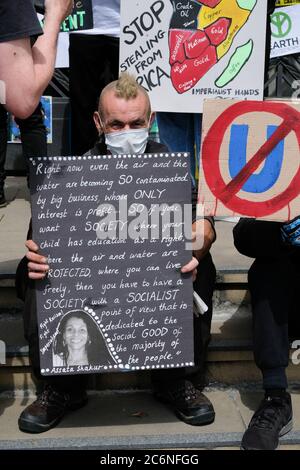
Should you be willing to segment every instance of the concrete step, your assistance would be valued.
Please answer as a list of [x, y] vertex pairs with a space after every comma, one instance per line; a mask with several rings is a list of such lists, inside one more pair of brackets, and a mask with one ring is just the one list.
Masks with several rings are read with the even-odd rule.
[[[206, 426], [190, 426], [178, 420], [170, 409], [155, 400], [149, 391], [106, 392], [90, 393], [88, 404], [83, 408], [67, 415], [57, 427], [43, 434], [31, 435], [20, 432], [17, 425], [18, 418], [23, 409], [33, 400], [34, 396], [22, 396], [8, 393], [0, 395], [0, 406], [1, 422], [6, 424], [0, 427], [0, 449], [95, 449], [100, 450], [113, 449], [210, 449], [232, 447], [239, 447], [243, 434], [254, 411], [257, 407], [262, 397], [261, 391], [239, 388], [227, 388], [221, 389], [211, 388], [204, 391], [214, 405], [216, 416], [215, 422]], [[294, 413], [294, 429], [281, 439], [281, 446], [295, 446], [300, 444], [300, 400], [299, 389], [291, 391]]]

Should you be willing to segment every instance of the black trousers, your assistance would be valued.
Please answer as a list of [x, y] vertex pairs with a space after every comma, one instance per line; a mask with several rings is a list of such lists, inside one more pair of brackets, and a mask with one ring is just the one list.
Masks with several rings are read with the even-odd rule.
[[[204, 314], [194, 318], [194, 331], [195, 361], [196, 367], [191, 368], [169, 369], [152, 372], [152, 380], [155, 387], [164, 387], [189, 377], [199, 384], [203, 383], [203, 378], [207, 348], [210, 338], [210, 332], [212, 313], [212, 297], [214, 286], [216, 272], [210, 253], [199, 263], [197, 278], [194, 284], [194, 288], [209, 307], [209, 311]], [[28, 278], [27, 261], [24, 257], [19, 264], [16, 276], [16, 286], [19, 297], [25, 299], [24, 312], [24, 326], [25, 336], [29, 344], [29, 349], [30, 359], [34, 375], [37, 379], [46, 383], [50, 384], [58, 390], [67, 392], [76, 389], [82, 389], [86, 388], [89, 376], [87, 375], [51, 376], [46, 378], [41, 376], [40, 371], [39, 348], [37, 314], [35, 298], [35, 286], [34, 281], [27, 281]]]
[[242, 219], [234, 229], [234, 241], [237, 248], [242, 254], [255, 258], [248, 275], [249, 288], [251, 295], [253, 322], [253, 346], [255, 361], [262, 373], [263, 379], [263, 388], [287, 388], [286, 366], [288, 366], [289, 356], [290, 340], [300, 338], [300, 321], [298, 297], [299, 293], [300, 269], [300, 252], [299, 248], [284, 245], [281, 239], [280, 230], [281, 224], [276, 222], [267, 222], [248, 219]]
[[[44, 123], [41, 104], [40, 103], [31, 116], [26, 119], [15, 119], [20, 129], [23, 153], [26, 163], [29, 157], [47, 156], [47, 132]], [[7, 112], [5, 108], [0, 105], [0, 191], [4, 183], [5, 177], [5, 166], [7, 147]]]
[[98, 137], [93, 118], [93, 113], [98, 109], [98, 99], [103, 88], [110, 82], [118, 78], [119, 54], [119, 38], [100, 35], [91, 35], [71, 34], [69, 51], [70, 61], [70, 89], [71, 111], [72, 145], [72, 151], [74, 155], [81, 155], [93, 147]]
[[47, 132], [45, 127], [43, 114], [41, 102], [39, 104], [31, 116], [26, 119], [20, 119], [16, 118], [16, 122], [20, 129], [23, 155], [27, 163], [28, 158], [32, 157], [47, 156]]
[[255, 260], [249, 271], [248, 279], [252, 302], [253, 322], [253, 343], [255, 362], [262, 372], [263, 378], [263, 385], [264, 389], [279, 388], [287, 388], [286, 368], [289, 360], [290, 339], [300, 339], [300, 317], [298, 297], [299, 293], [300, 271], [300, 257], [290, 255], [285, 257], [259, 258]]

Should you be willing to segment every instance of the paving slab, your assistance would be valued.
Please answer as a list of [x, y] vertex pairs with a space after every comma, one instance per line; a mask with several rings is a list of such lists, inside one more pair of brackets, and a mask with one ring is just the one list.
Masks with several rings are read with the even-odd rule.
[[[131, 449], [219, 449], [238, 450], [244, 431], [263, 394], [255, 390], [241, 390], [228, 388], [224, 390], [209, 390], [205, 392], [214, 405], [216, 412], [216, 421], [210, 425], [204, 426], [190, 426], [178, 420], [170, 409], [155, 400], [149, 391], [105, 392], [91, 393], [89, 397], [89, 403], [83, 408], [67, 415], [57, 427], [45, 433], [33, 435], [20, 432], [17, 425], [18, 416], [27, 405], [33, 400], [33, 396], [2, 394], [0, 398], [0, 450], [9, 449], [92, 449], [104, 450]], [[292, 392], [292, 397], [295, 417], [293, 430], [281, 439], [280, 450], [296, 450], [300, 448], [300, 395], [297, 390]]]
[[155, 400], [150, 392], [107, 392], [92, 394], [86, 407], [68, 414], [56, 428], [42, 434], [32, 435], [20, 432], [17, 425], [17, 419], [22, 410], [31, 402], [33, 398], [21, 398], [3, 395], [0, 399], [0, 449], [51, 448], [96, 448], [100, 449], [141, 448], [176, 448], [180, 447], [209, 448], [216, 446], [229, 445], [233, 446], [238, 444], [245, 429], [241, 416], [232, 399], [225, 391], [208, 391], [207, 395], [213, 403], [216, 411], [216, 419], [213, 424], [205, 426], [191, 426], [179, 421], [169, 408]]

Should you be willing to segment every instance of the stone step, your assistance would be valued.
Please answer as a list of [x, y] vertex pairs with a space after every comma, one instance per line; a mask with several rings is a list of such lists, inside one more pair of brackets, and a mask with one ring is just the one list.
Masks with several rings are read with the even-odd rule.
[[[0, 427], [0, 449], [36, 449], [75, 449], [80, 450], [95, 449], [99, 450], [162, 449], [207, 449], [239, 447], [244, 432], [254, 411], [257, 407], [262, 397], [262, 392], [245, 388], [211, 388], [204, 391], [213, 404], [216, 414], [215, 422], [206, 426], [191, 426], [179, 421], [168, 407], [156, 401], [149, 391], [105, 392], [89, 393], [89, 402], [85, 407], [67, 415], [56, 428], [42, 434], [31, 435], [20, 432], [17, 425], [18, 418], [23, 409], [33, 400], [35, 396], [30, 396], [6, 393], [0, 395], [1, 422], [6, 424]], [[292, 390], [292, 398], [294, 414], [294, 429], [280, 440], [281, 446], [295, 446], [300, 444], [300, 399], [299, 390]]]

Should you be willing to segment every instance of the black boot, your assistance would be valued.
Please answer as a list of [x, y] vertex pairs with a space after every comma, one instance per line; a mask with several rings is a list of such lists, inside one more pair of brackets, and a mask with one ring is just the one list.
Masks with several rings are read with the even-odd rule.
[[178, 418], [187, 424], [194, 425], [204, 425], [212, 423], [214, 421], [215, 415], [213, 405], [207, 397], [197, 389], [194, 386], [190, 381], [186, 380], [184, 381], [180, 381], [176, 384], [170, 384], [169, 386], [162, 389], [156, 389], [154, 393], [155, 398], [160, 401], [167, 404], [171, 407]]
[[66, 393], [56, 390], [50, 385], [46, 385], [44, 391], [38, 395], [36, 400], [23, 411], [20, 416], [18, 421], [19, 429], [22, 431], [32, 433], [42, 433], [56, 426], [59, 422], [69, 410], [75, 410], [80, 408], [87, 403], [87, 395], [85, 391]]

